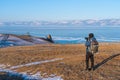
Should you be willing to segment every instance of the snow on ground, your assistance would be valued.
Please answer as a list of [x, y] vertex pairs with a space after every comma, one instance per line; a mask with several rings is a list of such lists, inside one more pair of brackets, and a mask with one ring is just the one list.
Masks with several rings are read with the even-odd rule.
[[24, 74], [13, 71], [8, 69], [4, 69], [0, 68], [0, 72], [5, 72], [9, 75], [7, 76], [16, 76], [24, 78], [22, 79], [25, 80], [41, 80], [43, 79], [37, 76]]
[[15, 66], [10, 67], [10, 69], [14, 69], [19, 68], [26, 66], [28, 66], [40, 64], [50, 62], [59, 61], [57, 60], [62, 60], [62, 58], [56, 58], [54, 59], [42, 61], [33, 62], [21, 65]]
[[49, 42], [47, 41], [43, 40], [39, 38], [33, 37], [32, 36], [33, 43], [38, 44], [45, 44]]
[[18, 77], [16, 76], [23, 78], [23, 80], [64, 80], [59, 76], [50, 77], [46, 78], [42, 78], [40, 75], [40, 73], [37, 73], [33, 75], [29, 75], [25, 73], [19, 73], [8, 69], [4, 69], [0, 68], [0, 72], [6, 72], [8, 74], [8, 78], [10, 76], [14, 76]]
[[21, 67], [35, 65], [49, 62], [59, 61], [57, 60], [62, 60], [62, 58], [57, 58], [49, 60], [34, 62], [22, 65], [14, 66], [13, 66], [8, 69], [4, 69], [8, 66], [11, 66], [9, 65], [0, 64], [0, 72], [5, 72], [9, 75], [7, 76], [16, 76], [24, 78], [22, 79], [25, 80], [64, 80], [59, 76], [57, 76], [53, 74], [46, 78], [43, 78], [40, 73], [41, 72], [36, 72], [38, 73], [28, 75], [27, 72], [23, 72], [19, 73], [15, 71], [11, 70], [12, 69], [20, 68]]
[[[34, 43], [26, 41], [17, 37], [10, 35], [4, 45], [8, 45], [8, 46], [12, 45], [15, 46], [13, 45], [18, 46], [31, 45], [35, 44]], [[1, 36], [0, 36], [0, 41], [5, 37]]]
[[6, 68], [6, 65], [2, 64], [0, 64], [0, 68]]
[[[27, 41], [12, 35], [9, 35], [9, 36], [8, 38], [7, 41], [5, 41], [5, 44], [2, 45], [3, 47], [7, 47], [7, 46], [25, 46], [25, 45], [34, 45], [34, 44], [46, 44], [51, 42], [46, 41], [36, 37], [31, 37], [32, 40], [32, 42]], [[2, 34], [0, 34], [0, 42], [4, 37]], [[1, 46], [1, 45], [0, 46]]]
[[15, 44], [16, 45], [21, 45], [19, 46], [26, 45], [33, 45], [34, 43], [26, 41], [17, 37], [13, 36], [10, 35], [8, 39], [8, 41], [9, 41]]
[[53, 77], [43, 78], [41, 79], [44, 80], [64, 80], [59, 76], [54, 76], [56, 77], [51, 78]]

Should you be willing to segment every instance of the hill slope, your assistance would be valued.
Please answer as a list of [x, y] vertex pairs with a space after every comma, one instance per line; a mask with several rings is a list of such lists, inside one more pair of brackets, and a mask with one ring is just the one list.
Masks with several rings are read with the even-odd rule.
[[22, 66], [18, 68], [14, 68], [11, 70], [15, 70], [18, 72], [25, 72], [28, 74], [37, 74], [39, 71], [42, 77], [48, 77], [52, 75], [50, 74], [54, 74], [60, 76], [65, 80], [119, 80], [120, 78], [120, 51], [119, 53], [120, 47], [120, 43], [101, 43], [99, 49], [99, 54], [96, 54], [95, 57], [95, 65], [96, 69], [93, 71], [86, 71], [85, 68], [85, 48], [83, 44], [69, 45], [61, 45], [49, 44], [43, 45], [25, 46], [13, 47], [5, 48], [1, 48], [0, 51], [0, 64], [5, 65], [4, 68], [10, 69], [13, 66], [24, 65], [32, 62], [36, 62], [54, 59], [59, 58], [63, 60], [52, 61], [54, 62], [48, 62], [40, 64], [35, 64], [27, 66]]

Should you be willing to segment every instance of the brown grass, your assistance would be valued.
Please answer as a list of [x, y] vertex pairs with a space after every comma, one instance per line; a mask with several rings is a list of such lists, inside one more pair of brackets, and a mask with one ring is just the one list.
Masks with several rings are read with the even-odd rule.
[[32, 42], [32, 39], [30, 35], [21, 35], [9, 34], [11, 35], [22, 39], [27, 41]]
[[[120, 65], [119, 60], [120, 62], [120, 56], [117, 56], [109, 60], [104, 64], [100, 66], [94, 71], [86, 71], [85, 68], [85, 48], [83, 44], [69, 45], [64, 45], [46, 44], [48, 45], [43, 45], [27, 46], [11, 47], [5, 48], [1, 48], [0, 51], [0, 64], [9, 64], [12, 66], [29, 63], [29, 62], [33, 62], [50, 59], [59, 58], [63, 58], [63, 60], [52, 62], [36, 65], [31, 66], [27, 67], [24, 67], [16, 69], [18, 72], [22, 72], [26, 71], [29, 73], [27, 74], [32, 73], [41, 72], [44, 78], [51, 74], [55, 74], [61, 76], [65, 80], [119, 80], [120, 78]], [[95, 65], [96, 65], [106, 59], [112, 55], [120, 53], [119, 51], [120, 49], [120, 43], [101, 43], [99, 49], [99, 54], [96, 54], [95, 57]], [[47, 73], [47, 74], [46, 76], [46, 74], [43, 73]]]

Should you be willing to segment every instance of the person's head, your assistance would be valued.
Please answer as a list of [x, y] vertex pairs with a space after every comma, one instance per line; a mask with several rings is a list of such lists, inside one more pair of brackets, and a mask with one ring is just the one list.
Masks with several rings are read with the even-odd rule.
[[89, 38], [95, 37], [94, 36], [94, 34], [93, 33], [89, 33]]

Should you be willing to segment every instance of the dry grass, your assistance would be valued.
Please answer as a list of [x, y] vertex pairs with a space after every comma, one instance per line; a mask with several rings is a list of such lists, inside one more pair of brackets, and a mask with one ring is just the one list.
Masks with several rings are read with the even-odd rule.
[[11, 35], [19, 38], [27, 41], [32, 42], [32, 39], [30, 35], [21, 35], [9, 34]]
[[[69, 45], [64, 45], [46, 44], [48, 45], [43, 45], [27, 46], [15, 47], [1, 48], [0, 51], [0, 64], [8, 64], [12, 66], [29, 63], [29, 62], [33, 62], [50, 59], [57, 58], [63, 58], [63, 60], [47, 63], [36, 65], [31, 66], [27, 67], [23, 67], [18, 69], [15, 69], [19, 72], [23, 72], [27, 71], [29, 73], [27, 74], [32, 73], [41, 72], [44, 77], [48, 77], [46, 76], [52, 74], [55, 74], [61, 76], [65, 80], [119, 80], [120, 78], [120, 65], [119, 60], [120, 62], [120, 56], [117, 56], [107, 61], [103, 65], [99, 66], [96, 70], [92, 71], [86, 71], [85, 68], [85, 48], [83, 44]], [[95, 65], [96, 65], [106, 59], [112, 55], [120, 53], [119, 51], [120, 49], [120, 43], [101, 43], [99, 49], [99, 54], [96, 54], [95, 57]], [[46, 74], [43, 73], [47, 73], [47, 75]]]

